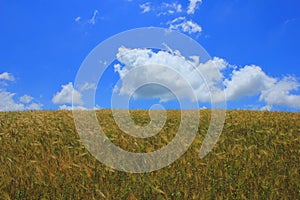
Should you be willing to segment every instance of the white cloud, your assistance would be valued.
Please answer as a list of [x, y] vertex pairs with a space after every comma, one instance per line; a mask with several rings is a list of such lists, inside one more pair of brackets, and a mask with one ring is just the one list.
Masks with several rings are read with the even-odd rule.
[[[224, 98], [223, 85], [223, 81], [224, 77], [222, 73], [222, 71], [226, 69], [229, 65], [225, 60], [220, 58], [216, 57], [204, 63], [202, 63], [196, 64], [198, 63], [200, 58], [197, 58], [195, 63], [195, 57], [193, 57], [195, 64], [196, 67], [197, 65], [197, 69], [201, 74], [201, 75], [205, 81], [205, 84], [200, 85], [199, 87], [195, 89], [198, 96], [198, 100], [204, 102], [210, 102], [212, 94], [214, 97], [213, 101], [223, 101], [225, 97]], [[197, 81], [196, 79], [195, 82]]]
[[182, 11], [182, 5], [176, 2], [172, 3], [170, 3], [162, 2], [162, 3], [158, 5], [154, 5], [149, 2], [146, 2], [146, 3], [139, 5], [142, 14], [150, 12], [154, 12], [157, 16], [165, 15], [169, 15], [177, 13], [181, 13]]
[[246, 66], [238, 70], [233, 71], [230, 79], [231, 80], [227, 79], [223, 82], [226, 87], [227, 100], [232, 100], [248, 96], [252, 96], [259, 95], [259, 100], [267, 103], [267, 105], [260, 109], [266, 110], [270, 110], [274, 106], [285, 106], [293, 108], [300, 109], [300, 95], [291, 94], [291, 91], [297, 91], [300, 85], [294, 77], [285, 77], [281, 80], [269, 76], [258, 66], [253, 65], [251, 66]]
[[13, 81], [15, 80], [14, 76], [11, 74], [7, 72], [2, 72], [4, 73], [0, 74], [0, 80]]
[[79, 16], [75, 18], [75, 21], [78, 22], [81, 20], [81, 17]]
[[[0, 105], [0, 111], [14, 111], [33, 110], [39, 110], [44, 106], [41, 104], [34, 103], [28, 104], [29, 102], [24, 104], [24, 103], [16, 101], [14, 98], [16, 94], [14, 93], [9, 92], [5, 91], [1, 90], [3, 91], [0, 91], [0, 100], [1, 98]], [[29, 95], [25, 95], [23, 96], [27, 96]]]
[[60, 105], [59, 108], [59, 110], [98, 110], [102, 108], [98, 105], [94, 106], [94, 107], [93, 109], [89, 109], [83, 106], [71, 106], [64, 104], [65, 105]]
[[267, 106], [275, 105], [282, 106], [286, 106], [298, 109], [300, 109], [300, 95], [291, 94], [291, 91], [297, 91], [300, 85], [294, 77], [285, 77], [281, 80], [280, 80], [267, 89], [261, 92], [260, 100], [264, 101], [269, 105]]
[[[247, 65], [239, 69], [234, 68], [223, 59], [216, 57], [204, 63], [199, 63], [201, 58], [192, 55], [189, 59], [184, 58], [179, 51], [168, 50], [168, 52], [164, 51], [155, 52], [150, 49], [132, 49], [120, 47], [116, 57], [120, 63], [115, 65], [115, 70], [120, 76], [121, 84], [115, 87], [114, 92], [123, 95], [133, 95], [134, 98], [158, 98], [162, 101], [167, 101], [176, 97], [169, 91], [156, 85], [147, 85], [137, 90], [141, 83], [149, 82], [162, 84], [167, 86], [171, 86], [172, 91], [176, 94], [178, 98], [193, 98], [192, 94], [188, 92], [191, 87], [196, 95], [198, 101], [203, 102], [210, 102], [213, 95], [216, 101], [224, 100], [222, 94], [226, 94], [228, 100], [235, 100], [249, 96], [259, 96], [259, 101], [264, 101], [267, 105], [260, 109], [271, 110], [273, 106], [283, 106], [300, 109], [300, 95], [292, 94], [292, 91], [296, 91], [300, 87], [300, 83], [293, 77], [286, 77], [281, 80], [267, 75], [260, 66], [251, 65]], [[225, 70], [234, 70], [226, 78], [224, 74]], [[140, 66], [149, 66], [140, 69], [143, 70], [138, 70]], [[166, 66], [172, 69], [165, 68], [160, 66]], [[187, 81], [190, 86], [186, 85]], [[175, 70], [178, 74], [174, 73]]]
[[260, 94], [262, 91], [267, 89], [271, 87], [276, 81], [276, 79], [270, 77], [265, 74], [259, 66], [251, 65], [253, 66], [246, 66], [238, 70], [234, 70], [232, 73], [230, 80], [228, 79], [225, 80], [224, 83], [226, 87], [226, 91], [227, 97], [228, 100], [235, 99], [247, 96], [251, 96]]
[[157, 16], [165, 15], [169, 15], [177, 13], [181, 13], [182, 11], [182, 5], [175, 2], [173, 3], [164, 3], [166, 2], [163, 3], [158, 7], [156, 9], [158, 13]]
[[0, 105], [0, 110], [3, 111], [20, 111], [25, 109], [25, 106], [21, 103], [17, 103], [14, 99], [15, 93], [12, 93], [4, 91], [0, 91], [0, 100], [1, 98]]
[[180, 17], [176, 18], [171, 21], [167, 22], [168, 26], [169, 24], [169, 29], [185, 32], [191, 34], [195, 33], [199, 33], [202, 32], [202, 27], [198, 24], [195, 22], [191, 20], [188, 20], [184, 17]]
[[37, 103], [32, 103], [26, 106], [26, 110], [41, 110], [43, 106], [43, 104]]
[[271, 111], [272, 110], [272, 106], [268, 105], [264, 106], [259, 109], [262, 111]]
[[59, 106], [59, 110], [87, 110], [85, 107], [81, 106], [69, 106], [64, 104], [64, 105]]
[[99, 11], [97, 9], [95, 10], [94, 11], [92, 18], [88, 20], [88, 23], [94, 25], [95, 25], [96, 21], [96, 17], [97, 17]]
[[[182, 56], [180, 55], [178, 51], [170, 52], [160, 51], [156, 53], [148, 49], [129, 49], [124, 47], [120, 47], [117, 56], [123, 67], [119, 64], [115, 65], [115, 71], [118, 72], [122, 81], [122, 86], [119, 87], [118, 91], [120, 95], [131, 95], [135, 90], [134, 97], [137, 98], [147, 98], [154, 97], [158, 98], [162, 101], [166, 101], [174, 98], [173, 94], [169, 91], [156, 85], [148, 85], [139, 90], [135, 91], [141, 83], [150, 82], [172, 87], [172, 92], [178, 96], [178, 98], [188, 98], [194, 100], [190, 90], [192, 88], [197, 98], [201, 101], [210, 101], [210, 92], [207, 87], [206, 82], [211, 86], [212, 92], [221, 92], [215, 85], [216, 82], [222, 82], [222, 76], [218, 71], [226, 67], [226, 63], [222, 59], [216, 58], [213, 60], [204, 64], [200, 64], [197, 68], [193, 65], [196, 59], [187, 60]], [[205, 81], [202, 79], [200, 74], [206, 73], [209, 70], [209, 75], [204, 75]], [[135, 70], [141, 66], [150, 66], [140, 70]], [[215, 68], [217, 70], [209, 69], [211, 68]]]
[[24, 95], [22, 96], [21, 96], [19, 100], [21, 101], [19, 102], [26, 103], [30, 103], [33, 99], [34, 98], [28, 95]]
[[104, 18], [100, 17], [99, 16], [99, 10], [95, 9], [92, 16], [89, 18], [83, 18], [80, 16], [78, 16], [73, 20], [79, 24], [84, 25], [88, 24], [93, 25], [95, 25], [97, 22], [97, 20], [102, 19]]
[[[5, 86], [7, 86], [7, 82], [3, 82], [5, 83], [1, 85], [0, 92], [0, 111], [17, 111], [30, 110], [34, 110], [41, 109], [43, 105], [35, 103], [30, 103], [35, 99], [29, 95], [26, 94], [22, 96], [18, 99], [16, 97], [16, 93], [6, 91]], [[0, 81], [14, 81], [15, 79], [13, 75], [7, 72], [3, 72], [5, 73], [0, 74]]]
[[142, 9], [141, 13], [146, 13], [151, 11], [151, 7], [150, 4], [151, 6], [150, 2], [147, 2], [138, 6]]
[[291, 94], [292, 91], [298, 90], [300, 83], [293, 77], [284, 77], [282, 80], [268, 76], [259, 66], [251, 65], [253, 66], [246, 66], [238, 70], [234, 70], [231, 76], [231, 80], [227, 79], [224, 82], [226, 89], [227, 99], [232, 100], [248, 96], [252, 96], [259, 95], [259, 100], [264, 102], [268, 104], [260, 109], [262, 110], [271, 110], [273, 106], [284, 106], [293, 108], [300, 109], [300, 95]]
[[[152, 13], [159, 17], [163, 15], [172, 15], [184, 12], [181, 4], [177, 2], [169, 3], [163, 2], [157, 5], [154, 4], [149, 2], [144, 3], [139, 5], [142, 14], [151, 12]], [[167, 23], [163, 22], [163, 24], [167, 24], [168, 25], [170, 29], [180, 31], [191, 34], [194, 33], [198, 33], [202, 32], [202, 27], [191, 19], [187, 19], [186, 17], [182, 16], [167, 22]], [[190, 3], [188, 7], [187, 13], [190, 14], [194, 14], [196, 8], [198, 3], [202, 3], [202, 0], [190, 0]]]
[[90, 90], [95, 90], [97, 86], [96, 85], [95, 83], [89, 83], [87, 82], [79, 86], [79, 90], [80, 92]]
[[70, 81], [68, 84], [60, 86], [62, 87], [61, 91], [56, 93], [53, 98], [52, 101], [54, 104], [72, 104], [72, 98], [73, 100], [73, 104], [83, 105], [82, 104], [82, 94], [78, 91], [73, 88], [73, 85]]
[[206, 110], [208, 108], [205, 106], [203, 106], [199, 109], [202, 110]]
[[197, 9], [197, 5], [198, 3], [201, 4], [202, 2], [202, 0], [190, 0], [190, 1], [187, 12], [189, 14], [194, 14], [195, 10]]
[[177, 12], [179, 13], [182, 12], [182, 5], [180, 4], [172, 4], [173, 7], [176, 11]]

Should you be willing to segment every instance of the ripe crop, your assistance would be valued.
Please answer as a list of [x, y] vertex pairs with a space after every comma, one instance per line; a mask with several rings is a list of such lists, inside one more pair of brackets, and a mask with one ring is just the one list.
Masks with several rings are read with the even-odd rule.
[[[199, 151], [210, 121], [210, 110], [200, 110], [200, 123], [196, 137], [192, 145], [182, 157], [170, 165], [160, 170], [148, 173], [136, 174], [123, 172], [112, 169], [99, 162], [88, 152], [77, 134], [71, 111], [0, 112], [0, 199], [270, 199], [300, 199], [300, 113], [250, 111], [227, 111], [226, 120], [222, 134], [213, 150], [201, 160], [198, 156]], [[97, 115], [99, 123], [107, 136], [113, 143], [126, 150], [134, 152], [147, 152], [154, 151], [167, 145], [176, 134], [180, 121], [180, 111], [171, 110], [167, 111], [167, 119], [165, 125], [157, 135], [147, 138], [135, 138], [122, 132], [116, 124], [110, 110], [98, 110]], [[144, 125], [149, 123], [150, 119], [147, 111], [130, 111], [133, 118], [138, 125]]]

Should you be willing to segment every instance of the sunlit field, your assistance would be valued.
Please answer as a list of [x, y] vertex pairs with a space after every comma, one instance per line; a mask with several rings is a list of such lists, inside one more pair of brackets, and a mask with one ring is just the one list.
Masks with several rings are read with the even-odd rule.
[[[0, 112], [0, 199], [300, 199], [300, 113], [253, 111], [227, 111], [226, 120], [222, 134], [213, 150], [203, 159], [198, 158], [198, 154], [210, 122], [210, 110], [200, 110], [200, 123], [196, 138], [186, 153], [179, 159], [167, 167], [154, 172], [137, 174], [118, 171], [110, 168], [98, 161], [85, 149], [76, 131], [71, 111]], [[107, 136], [113, 143], [126, 150], [134, 152], [147, 152], [154, 151], [167, 145], [176, 134], [180, 121], [180, 111], [167, 111], [167, 120], [161, 131], [155, 136], [144, 139], [132, 137], [122, 132], [115, 123], [110, 110], [97, 110], [99, 123]], [[149, 124], [150, 118], [147, 111], [130, 111], [132, 117], [139, 126]]]

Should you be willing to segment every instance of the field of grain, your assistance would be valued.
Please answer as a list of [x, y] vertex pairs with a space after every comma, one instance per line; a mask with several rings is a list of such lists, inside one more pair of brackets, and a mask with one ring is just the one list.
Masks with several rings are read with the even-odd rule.
[[[210, 110], [201, 110], [200, 115], [200, 124], [197, 135], [192, 145], [184, 155], [172, 164], [160, 170], [148, 173], [134, 174], [114, 170], [97, 161], [85, 148], [76, 132], [71, 111], [0, 112], [0, 199], [300, 199], [300, 113], [248, 111], [227, 111], [226, 120], [222, 134], [214, 149], [203, 160], [198, 157], [199, 151], [210, 121]], [[180, 121], [180, 111], [168, 111], [166, 123], [161, 132], [155, 136], [144, 139], [131, 137], [121, 132], [114, 122], [110, 109], [97, 111], [99, 123], [110, 140], [122, 148], [134, 152], [148, 152], [161, 148], [170, 142], [175, 135]], [[131, 111], [133, 117], [137, 124], [143, 125], [149, 123], [149, 117], [147, 111]]]

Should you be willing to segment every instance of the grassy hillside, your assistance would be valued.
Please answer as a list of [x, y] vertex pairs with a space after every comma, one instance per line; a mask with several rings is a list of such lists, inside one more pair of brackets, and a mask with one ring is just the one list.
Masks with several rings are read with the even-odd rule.
[[[182, 157], [172, 164], [160, 170], [149, 173], [139, 174], [134, 174], [117, 171], [107, 167], [92, 157], [82, 144], [75, 129], [71, 111], [10, 112], [0, 112], [0, 199], [164, 199], [300, 199], [300, 113], [291, 113], [244, 111], [228, 111], [223, 132], [215, 148], [203, 160], [198, 157], [199, 150], [209, 124], [210, 110], [202, 110], [201, 114], [200, 125], [197, 136], [191, 147]], [[145, 139], [139, 139], [131, 137], [121, 132], [116, 125], [109, 110], [97, 111], [99, 121], [106, 135], [116, 144], [129, 151], [138, 152], [149, 152], [165, 146], [175, 135], [180, 121], [180, 111], [168, 111], [168, 119], [162, 131], [156, 136]], [[146, 124], [150, 121], [146, 111], [132, 111], [132, 115], [138, 124]]]

